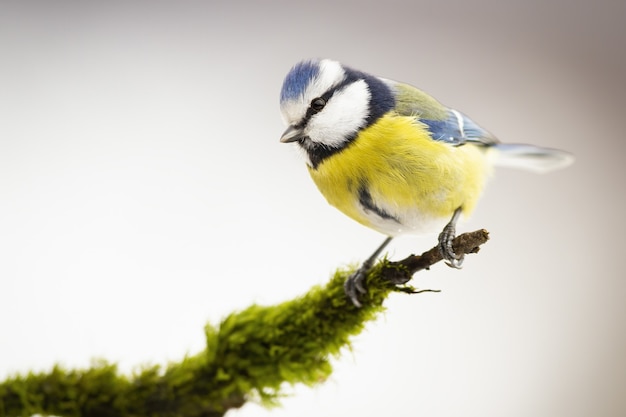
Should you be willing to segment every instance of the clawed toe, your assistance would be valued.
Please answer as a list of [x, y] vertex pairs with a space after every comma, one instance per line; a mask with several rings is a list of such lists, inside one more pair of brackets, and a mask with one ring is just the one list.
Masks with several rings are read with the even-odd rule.
[[452, 230], [452, 233], [445, 233], [450, 230], [446, 227], [439, 237], [439, 243], [438, 247], [442, 257], [446, 262], [447, 265], [453, 268], [460, 269], [464, 260], [464, 254], [457, 255], [454, 251], [452, 247], [452, 242], [454, 238], [454, 230]]
[[457, 269], [461, 269], [464, 260], [464, 256], [462, 255], [457, 258], [450, 259], [445, 262], [449, 267]]
[[365, 294], [367, 291], [365, 287], [365, 280], [368, 272], [376, 260], [376, 259], [381, 252], [388, 244], [392, 239], [392, 237], [387, 237], [383, 242], [365, 262], [352, 274], [347, 278], [344, 284], [344, 290], [346, 295], [357, 308], [363, 306], [359, 300], [359, 296]]
[[458, 255], [456, 254], [452, 246], [452, 242], [455, 237], [456, 232], [455, 225], [460, 214], [461, 210], [457, 208], [451, 220], [444, 228], [438, 238], [439, 243], [438, 247], [442, 257], [446, 262], [447, 265], [453, 268], [460, 269], [464, 259], [464, 254]]
[[359, 296], [366, 293], [366, 290], [364, 284], [367, 272], [363, 267], [361, 267], [347, 278], [344, 284], [344, 289], [347, 296], [357, 308], [363, 306], [359, 300]]

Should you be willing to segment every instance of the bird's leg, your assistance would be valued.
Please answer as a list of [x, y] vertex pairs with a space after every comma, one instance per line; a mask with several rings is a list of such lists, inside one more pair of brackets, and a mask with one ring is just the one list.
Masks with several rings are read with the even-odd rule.
[[464, 259], [464, 254], [459, 255], [455, 254], [452, 246], [452, 242], [455, 237], [456, 231], [456, 223], [462, 211], [461, 206], [455, 210], [451, 219], [441, 232], [438, 238], [438, 247], [441, 254], [447, 265], [453, 268], [460, 269]]
[[366, 291], [364, 284], [367, 273], [373, 265], [377, 258], [385, 247], [389, 244], [393, 237], [387, 237], [385, 240], [365, 262], [353, 273], [347, 278], [344, 284], [344, 289], [346, 294], [356, 307], [360, 307], [362, 306], [358, 299], [359, 294], [364, 294]]

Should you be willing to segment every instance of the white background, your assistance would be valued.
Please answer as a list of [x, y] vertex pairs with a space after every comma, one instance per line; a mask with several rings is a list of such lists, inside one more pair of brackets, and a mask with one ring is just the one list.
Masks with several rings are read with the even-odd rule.
[[[473, 218], [460, 231], [486, 227], [493, 237], [480, 254], [468, 258], [461, 272], [440, 265], [415, 277], [415, 286], [442, 289], [442, 294], [391, 295], [386, 313], [354, 340], [354, 349], [337, 358], [331, 379], [317, 388], [295, 387], [280, 409], [267, 410], [250, 403], [231, 416], [616, 416], [626, 414], [626, 284], [624, 280], [624, 189], [625, 3], [602, 0], [585, 6], [563, 1], [451, 2], [260, 3], [102, 2], [97, 6], [66, 2], [0, 2], [0, 377], [50, 369], [56, 362], [71, 368], [88, 366], [91, 358], [105, 358], [129, 373], [139, 365], [175, 361], [204, 349], [203, 326], [254, 302], [266, 304], [287, 300], [326, 280], [336, 267], [363, 260], [383, 238], [330, 208], [315, 188], [292, 146], [277, 142], [283, 128], [277, 105], [282, 78], [297, 60], [312, 57], [331, 57], [369, 72], [415, 84], [462, 111], [507, 142], [525, 142], [566, 149], [577, 155], [575, 166], [544, 176], [508, 170], [498, 170]], [[394, 259], [432, 247], [435, 237], [409, 237], [396, 240], [388, 250]]]

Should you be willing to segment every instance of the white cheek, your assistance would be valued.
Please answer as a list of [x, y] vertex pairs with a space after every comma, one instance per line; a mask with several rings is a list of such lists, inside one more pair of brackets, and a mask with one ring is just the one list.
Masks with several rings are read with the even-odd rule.
[[369, 114], [368, 106], [370, 98], [370, 93], [367, 85], [364, 80], [359, 80], [340, 91], [334, 94], [327, 104], [323, 111], [312, 117], [308, 124], [305, 132], [313, 141], [335, 147], [339, 147], [346, 142], [347, 138], [353, 135], [364, 125]]

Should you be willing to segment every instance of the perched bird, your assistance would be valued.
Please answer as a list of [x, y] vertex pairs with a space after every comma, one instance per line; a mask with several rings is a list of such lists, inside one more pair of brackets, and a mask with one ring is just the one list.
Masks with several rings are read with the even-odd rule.
[[280, 140], [284, 143], [295, 143], [302, 152], [312, 179], [329, 203], [356, 221], [388, 236], [383, 243], [361, 267], [346, 280], [345, 292], [355, 305], [360, 306], [359, 293], [365, 293], [364, 279], [377, 257], [393, 237], [403, 234], [423, 234], [440, 230], [438, 248], [450, 267], [460, 268], [464, 258], [454, 253], [452, 246], [456, 223], [461, 215], [467, 216], [474, 208], [494, 164], [518, 167], [538, 172], [544, 172], [567, 166], [574, 158], [564, 151], [520, 144], [502, 144], [491, 134], [459, 111], [446, 107], [424, 92], [410, 85], [358, 71], [333, 60], [303, 60], [294, 66], [285, 78], [280, 95], [280, 109], [287, 127]]

